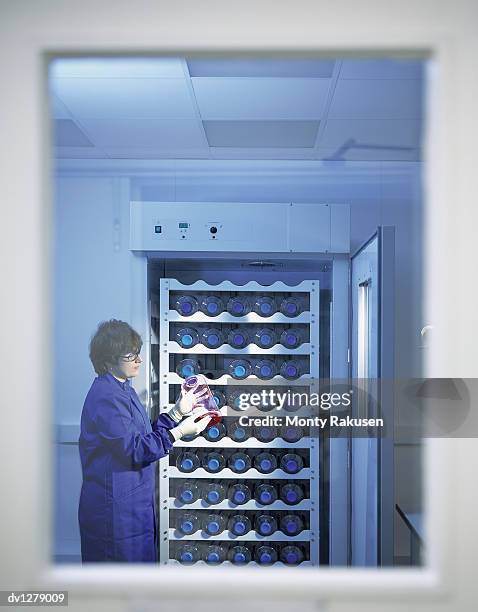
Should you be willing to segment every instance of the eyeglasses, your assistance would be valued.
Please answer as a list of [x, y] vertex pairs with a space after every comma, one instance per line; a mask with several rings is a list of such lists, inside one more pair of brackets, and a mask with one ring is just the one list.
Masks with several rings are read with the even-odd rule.
[[136, 353], [128, 353], [130, 354], [120, 356], [121, 359], [127, 362], [133, 362], [138, 360], [139, 357], [140, 359], [140, 353], [138, 352], [134, 352]]

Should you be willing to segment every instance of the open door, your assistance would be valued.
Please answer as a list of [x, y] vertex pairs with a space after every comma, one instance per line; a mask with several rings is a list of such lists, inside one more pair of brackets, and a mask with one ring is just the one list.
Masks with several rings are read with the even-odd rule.
[[394, 227], [380, 227], [374, 235], [353, 255], [351, 264], [351, 378], [358, 380], [363, 393], [356, 394], [352, 405], [353, 417], [384, 418], [384, 436], [364, 437], [350, 437], [351, 466], [350, 493], [350, 561], [353, 566], [393, 566], [394, 475], [393, 470], [393, 394], [394, 362]]

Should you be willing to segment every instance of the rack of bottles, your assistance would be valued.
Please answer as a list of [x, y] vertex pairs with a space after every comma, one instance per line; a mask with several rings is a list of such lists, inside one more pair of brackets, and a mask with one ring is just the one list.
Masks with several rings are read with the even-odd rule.
[[[305, 426], [276, 426], [262, 421], [253, 426], [243, 426], [238, 417], [248, 413], [241, 409], [240, 394], [263, 389], [317, 391], [319, 372], [319, 281], [307, 280], [292, 286], [279, 281], [267, 286], [254, 281], [239, 286], [227, 280], [215, 285], [200, 280], [188, 285], [166, 277], [160, 281], [159, 306], [159, 397], [161, 413], [170, 410], [179, 396], [183, 379], [195, 373], [204, 374], [223, 416], [222, 422], [211, 427], [193, 439], [177, 441], [171, 454], [159, 461], [159, 558], [161, 563], [305, 566], [319, 564], [319, 439]], [[253, 416], [276, 415], [274, 406], [261, 405]], [[281, 416], [295, 411], [294, 406], [286, 406]]]

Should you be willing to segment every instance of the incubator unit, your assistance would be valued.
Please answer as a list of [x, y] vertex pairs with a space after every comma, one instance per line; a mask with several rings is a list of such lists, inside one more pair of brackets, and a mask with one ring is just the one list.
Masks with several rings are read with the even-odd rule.
[[[204, 564], [316, 566], [347, 561], [348, 499], [349, 443], [305, 427], [274, 424], [276, 408], [265, 402], [254, 407], [254, 426], [244, 418], [251, 412], [241, 402], [244, 393], [275, 390], [318, 391], [321, 380], [348, 376], [350, 355], [349, 329], [350, 307], [350, 214], [348, 205], [277, 203], [205, 203], [131, 202], [130, 247], [143, 258], [148, 296], [148, 330], [150, 334], [149, 405], [152, 418], [171, 409], [189, 377], [203, 377], [210, 389], [212, 406], [223, 416], [196, 438], [177, 441], [171, 454], [158, 462], [157, 489], [160, 564]], [[285, 405], [280, 415], [294, 414], [295, 407]]]

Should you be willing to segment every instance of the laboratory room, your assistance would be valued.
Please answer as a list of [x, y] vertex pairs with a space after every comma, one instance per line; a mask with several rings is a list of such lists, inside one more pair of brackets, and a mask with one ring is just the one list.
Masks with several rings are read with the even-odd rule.
[[395, 55], [380, 57], [191, 55], [54, 57], [47, 68], [53, 169], [52, 268], [54, 355], [53, 380], [53, 564], [126, 563], [226, 568], [231, 566], [291, 568], [350, 567], [400, 568], [424, 564], [423, 445], [408, 395], [405, 409], [402, 387], [420, 376], [428, 326], [422, 315], [422, 136], [426, 67], [424, 59]]

